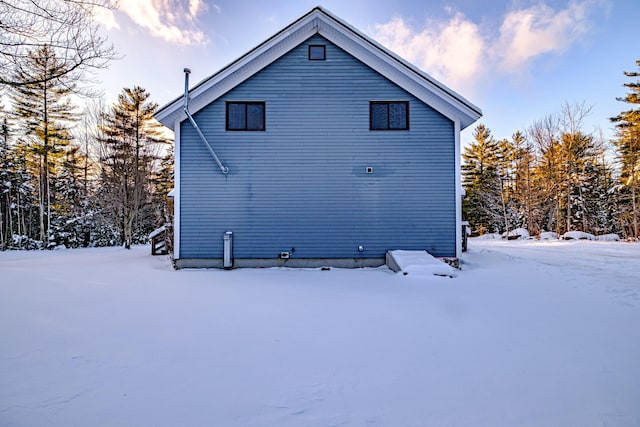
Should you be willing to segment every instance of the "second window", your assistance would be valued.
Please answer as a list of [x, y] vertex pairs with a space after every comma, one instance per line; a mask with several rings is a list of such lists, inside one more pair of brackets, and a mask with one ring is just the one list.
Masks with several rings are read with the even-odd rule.
[[370, 130], [409, 130], [409, 101], [370, 101]]
[[226, 102], [226, 129], [230, 131], [265, 131], [265, 102]]

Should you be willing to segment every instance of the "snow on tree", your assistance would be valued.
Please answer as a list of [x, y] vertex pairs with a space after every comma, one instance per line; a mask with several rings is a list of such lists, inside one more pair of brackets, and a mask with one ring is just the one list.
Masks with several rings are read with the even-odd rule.
[[[15, 72], [14, 80], [23, 83], [12, 88], [12, 95], [15, 116], [23, 129], [21, 144], [29, 149], [29, 159], [36, 172], [38, 183], [39, 225], [39, 238], [45, 246], [49, 244], [52, 209], [52, 205], [55, 201], [55, 196], [52, 192], [51, 180], [55, 178], [59, 163], [70, 140], [70, 127], [76, 119], [75, 108], [68, 97], [74, 91], [75, 83], [67, 74], [60, 77], [50, 77], [60, 74], [59, 70], [63, 65], [57, 57], [54, 49], [44, 46], [37, 50], [28, 52], [28, 61]], [[36, 76], [36, 83], [27, 83]]]
[[[623, 188], [621, 193], [629, 196], [622, 203], [627, 206], [622, 214], [627, 217], [627, 223], [632, 235], [636, 239], [640, 237], [639, 231], [638, 183], [640, 179], [640, 79], [624, 84], [629, 90], [626, 96], [617, 99], [632, 106], [611, 119], [616, 124], [617, 134], [615, 144], [621, 171], [620, 177]], [[640, 70], [633, 72], [624, 72], [625, 76], [632, 78], [640, 78]], [[635, 62], [640, 68], [640, 59]]]
[[161, 126], [153, 117], [158, 105], [149, 101], [150, 94], [144, 89], [138, 86], [131, 88], [125, 88], [118, 97], [118, 100], [103, 117], [104, 121], [100, 128], [103, 134], [100, 140], [100, 190], [103, 204], [109, 207], [111, 219], [117, 226], [124, 247], [129, 248], [134, 241], [144, 241], [155, 226], [152, 201], [152, 177], [160, 157], [161, 150], [168, 142], [162, 131]]
[[482, 234], [486, 232], [494, 232], [504, 228], [503, 195], [498, 168], [499, 152], [499, 147], [488, 128], [481, 124], [474, 129], [473, 134], [475, 141], [464, 149], [463, 158], [464, 162], [462, 168], [463, 179], [466, 195], [463, 201], [463, 212], [475, 232]]

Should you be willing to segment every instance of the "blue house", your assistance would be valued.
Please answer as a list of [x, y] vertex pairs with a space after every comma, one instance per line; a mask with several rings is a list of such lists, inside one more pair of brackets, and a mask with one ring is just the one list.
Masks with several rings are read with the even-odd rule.
[[319, 6], [315, 8], [246, 54], [189, 90], [186, 70], [185, 95], [158, 110], [155, 118], [175, 132], [175, 227], [174, 258], [177, 267], [312, 266], [330, 265], [346, 267], [382, 265], [388, 250], [425, 250], [437, 257], [459, 258], [461, 250], [460, 132], [481, 117], [481, 109]]

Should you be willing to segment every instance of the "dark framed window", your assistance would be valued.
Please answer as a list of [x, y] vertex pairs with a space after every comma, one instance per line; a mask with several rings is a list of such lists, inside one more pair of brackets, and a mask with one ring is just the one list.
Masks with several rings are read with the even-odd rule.
[[228, 102], [226, 104], [226, 130], [231, 131], [265, 131], [265, 102]]
[[370, 101], [370, 130], [409, 130], [409, 101]]
[[326, 60], [326, 46], [324, 45], [309, 45], [309, 60]]

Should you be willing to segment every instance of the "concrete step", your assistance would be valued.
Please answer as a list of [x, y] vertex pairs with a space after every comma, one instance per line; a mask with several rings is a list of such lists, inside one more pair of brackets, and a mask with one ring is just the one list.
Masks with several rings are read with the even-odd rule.
[[455, 270], [448, 264], [434, 257], [426, 251], [412, 250], [389, 250], [386, 255], [386, 263], [389, 268], [395, 272], [401, 272], [405, 275], [413, 275], [429, 276], [433, 275], [451, 277], [456, 277]]

